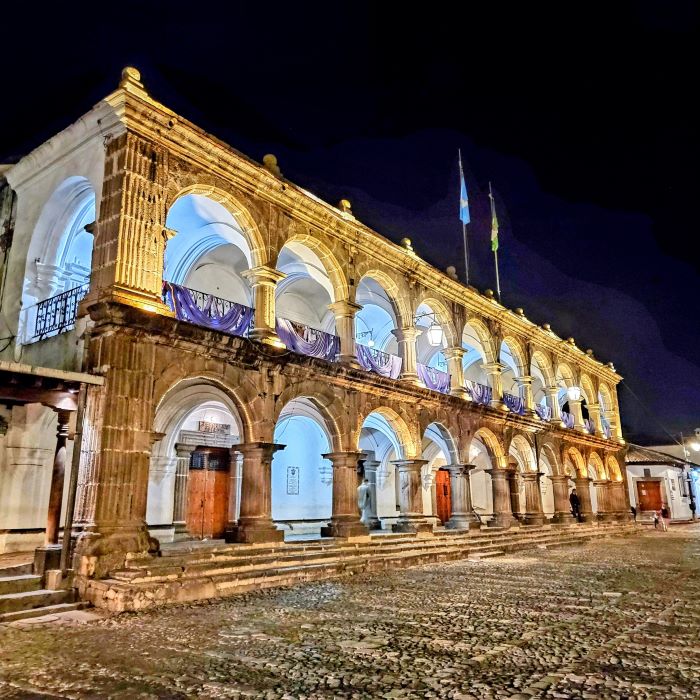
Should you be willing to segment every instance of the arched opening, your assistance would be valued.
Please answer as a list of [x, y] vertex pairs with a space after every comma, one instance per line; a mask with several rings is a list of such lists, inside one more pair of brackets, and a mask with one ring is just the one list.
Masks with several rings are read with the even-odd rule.
[[331, 461], [322, 456], [332, 452], [332, 440], [325, 419], [311, 398], [301, 397], [292, 400], [283, 407], [275, 427], [273, 441], [277, 444], [285, 445], [284, 449], [275, 451], [272, 463], [272, 519], [286, 529], [286, 538], [320, 534], [321, 527], [326, 525], [332, 514], [332, 497], [333, 469]]
[[536, 351], [532, 353], [530, 369], [530, 373], [533, 378], [532, 387], [533, 402], [535, 406], [535, 410], [542, 420], [551, 420], [553, 407], [550, 405], [547, 390], [550, 387], [555, 386], [555, 378], [553, 369], [551, 363], [546, 355], [540, 351]]
[[490, 345], [490, 337], [486, 328], [481, 322], [473, 320], [465, 324], [462, 334], [462, 347], [465, 351], [462, 360], [465, 386], [473, 401], [482, 404], [490, 404], [492, 393], [483, 365], [493, 360]]
[[559, 473], [557, 466], [558, 461], [553, 449], [548, 444], [540, 450], [539, 459], [539, 467], [540, 471], [543, 475], [540, 481], [543, 513], [546, 518], [553, 518], [555, 511], [554, 490], [551, 477]]
[[450, 393], [450, 379], [447, 362], [443, 351], [446, 347], [454, 345], [454, 332], [446, 309], [435, 302], [428, 301], [422, 303], [417, 307], [415, 315], [415, 326], [418, 332], [416, 343], [417, 371], [420, 380], [430, 389], [444, 393]]
[[493, 514], [493, 494], [490, 470], [500, 468], [498, 463], [504, 461], [502, 449], [495, 435], [485, 428], [480, 428], [473, 437], [469, 449], [469, 463], [476, 466], [470, 473], [471, 481], [472, 506], [480, 519], [489, 519]]
[[605, 384], [601, 383], [599, 388], [598, 397], [598, 401], [600, 409], [601, 422], [604, 436], [608, 439], [612, 437], [612, 424], [614, 420], [614, 407], [612, 393], [609, 387]]
[[402, 367], [402, 360], [399, 356], [398, 344], [394, 331], [400, 327], [400, 315], [392, 292], [397, 291], [384, 286], [388, 281], [368, 274], [361, 279], [356, 289], [356, 303], [361, 306], [355, 317], [355, 337], [358, 362], [367, 370], [395, 379], [399, 377]]
[[91, 184], [85, 177], [69, 177], [59, 185], [44, 206], [32, 236], [27, 256], [22, 297], [22, 313], [18, 337], [23, 344], [33, 342], [70, 330], [74, 325], [79, 301], [84, 297], [88, 289], [92, 262], [93, 234], [86, 230], [86, 226], [94, 223], [96, 218], [96, 196]]
[[422, 458], [428, 462], [423, 468], [423, 511], [425, 515], [434, 516], [443, 525], [448, 521], [452, 513], [452, 497], [449, 471], [445, 467], [450, 464], [457, 464], [457, 456], [454, 441], [445, 427], [438, 423], [432, 423], [426, 428], [422, 442]]
[[525, 407], [518, 380], [526, 372], [524, 353], [517, 340], [510, 338], [506, 338], [501, 343], [499, 351], [499, 358], [502, 366], [501, 377], [504, 403], [510, 411], [524, 415]]
[[252, 290], [245, 274], [254, 264], [250, 243], [243, 226], [224, 204], [203, 194], [189, 193], [178, 198], [169, 209], [165, 225], [175, 233], [166, 246], [164, 268], [164, 299], [179, 319], [236, 335], [247, 335], [252, 317]]
[[235, 406], [228, 394], [213, 384], [193, 380], [183, 382], [166, 394], [158, 406], [154, 423], [154, 432], [163, 435], [152, 447], [150, 464], [147, 503], [147, 523], [151, 531], [164, 541], [185, 537], [207, 539], [223, 537], [227, 524], [238, 519], [240, 500], [241, 459], [230, 448], [241, 442], [242, 424]]
[[574, 373], [567, 363], [561, 363], [557, 366], [556, 375], [556, 384], [558, 388], [558, 394], [557, 396], [561, 414], [563, 427], [570, 428], [575, 428], [575, 416], [569, 401], [575, 401], [580, 402], [582, 416], [584, 421], [589, 421], [589, 415], [584, 395], [576, 382]]
[[509, 467], [515, 470], [516, 474], [515, 478], [511, 479], [511, 483], [517, 485], [517, 499], [512, 499], [515, 513], [523, 514], [528, 510], [525, 495], [525, 484], [520, 475], [524, 473], [537, 471], [536, 461], [533, 448], [527, 440], [521, 435], [515, 435], [511, 441], [509, 448]]
[[400, 486], [394, 461], [406, 458], [414, 453], [410, 446], [411, 441], [404, 423], [392, 412], [387, 409], [378, 409], [368, 415], [362, 425], [359, 438], [359, 450], [365, 454], [364, 467], [364, 475], [369, 480], [376, 520], [370, 527], [381, 525], [385, 529], [389, 529], [398, 519], [400, 511]]

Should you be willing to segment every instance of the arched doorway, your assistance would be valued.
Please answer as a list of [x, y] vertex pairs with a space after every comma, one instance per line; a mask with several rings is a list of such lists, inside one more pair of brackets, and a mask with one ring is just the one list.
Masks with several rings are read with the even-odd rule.
[[422, 455], [426, 463], [424, 467], [423, 486], [423, 494], [424, 514], [434, 516], [441, 525], [445, 525], [449, 520], [453, 512], [450, 473], [446, 466], [458, 463], [454, 441], [445, 427], [439, 423], [431, 423], [425, 430], [422, 443]]

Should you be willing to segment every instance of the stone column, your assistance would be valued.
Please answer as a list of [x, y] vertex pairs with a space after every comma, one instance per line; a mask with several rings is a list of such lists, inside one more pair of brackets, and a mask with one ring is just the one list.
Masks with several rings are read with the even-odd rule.
[[592, 509], [592, 504], [590, 490], [590, 481], [589, 477], [576, 477], [575, 481], [576, 491], [580, 501], [581, 517], [584, 522], [590, 522], [594, 517]]
[[233, 541], [251, 543], [284, 541], [284, 533], [276, 528], [271, 518], [271, 466], [274, 453], [286, 446], [265, 442], [238, 444], [235, 449], [243, 455], [240, 515], [238, 526], [227, 534], [226, 541]]
[[515, 520], [520, 521], [524, 515], [520, 511], [520, 476], [519, 471], [515, 468], [508, 468], [508, 484], [510, 497], [511, 511]]
[[593, 483], [596, 490], [598, 509], [598, 520], [605, 521], [613, 520], [614, 515], [611, 508], [610, 499], [610, 482], [607, 480], [594, 480]]
[[499, 409], [503, 407], [502, 368], [503, 370], [503, 366], [500, 362], [484, 363], [481, 367], [485, 370], [488, 379], [488, 383], [491, 388], [492, 394], [490, 405], [493, 408]]
[[377, 515], [377, 471], [381, 463], [379, 461], [366, 459], [364, 462], [364, 476], [368, 479], [370, 487], [370, 498], [371, 502], [370, 513], [370, 518], [367, 525], [369, 530], [381, 529], [381, 523]]
[[558, 386], [550, 386], [545, 389], [547, 397], [547, 403], [551, 411], [551, 416], [550, 421], [558, 425], [561, 421], [561, 410], [558, 399]]
[[56, 444], [51, 479], [45, 541], [47, 545], [57, 545], [60, 522], [64, 483], [66, 452], [66, 447], [69, 431], [70, 412], [59, 410], [57, 414], [57, 427]]
[[493, 519], [490, 524], [495, 526], [508, 528], [514, 524], [514, 520], [512, 511], [509, 484], [508, 475], [508, 470], [503, 468], [493, 468], [486, 471], [491, 475], [491, 479], [493, 495]]
[[610, 505], [610, 509], [614, 514], [617, 519], [627, 519], [627, 517], [629, 510], [625, 497], [626, 491], [625, 485], [623, 481], [609, 481]]
[[179, 443], [175, 445], [176, 453], [176, 469], [174, 489], [174, 499], [173, 522], [175, 534], [187, 532], [186, 522], [187, 504], [187, 488], [189, 472], [190, 458], [195, 446]]
[[542, 525], [545, 521], [545, 517], [543, 511], [540, 481], [542, 474], [539, 472], [528, 471], [522, 473], [521, 476], [525, 483], [525, 489], [526, 511], [524, 515], [524, 522], [529, 525]]
[[399, 354], [402, 359], [402, 371], [399, 378], [403, 380], [419, 386], [424, 386], [418, 377], [417, 370], [416, 339], [420, 332], [413, 326], [407, 326], [391, 331], [397, 339], [399, 348]]
[[285, 348], [284, 344], [276, 333], [275, 294], [277, 283], [284, 278], [285, 274], [273, 268], [263, 265], [242, 272], [243, 276], [250, 282], [254, 300], [254, 326], [249, 335], [251, 339], [274, 347]]
[[532, 389], [533, 377], [530, 375], [524, 375], [516, 378], [520, 391], [520, 395], [523, 401], [526, 415], [532, 415], [535, 413]]
[[228, 521], [227, 530], [232, 529], [237, 523], [240, 517], [240, 502], [242, 481], [243, 465], [243, 455], [238, 451], [237, 446], [233, 446], [230, 450], [229, 490]]
[[588, 404], [589, 415], [594, 427], [594, 434], [597, 436], [603, 436], [603, 429], [601, 417], [601, 413], [600, 404], [595, 403], [593, 404]]
[[422, 492], [422, 480], [421, 475], [422, 467], [429, 461], [420, 459], [395, 460], [393, 464], [398, 468], [399, 484], [400, 514], [399, 520], [394, 526], [394, 532], [432, 532], [432, 526], [426, 519], [423, 513]]
[[473, 511], [472, 504], [469, 472], [476, 466], [468, 464], [451, 464], [446, 466], [450, 474], [451, 498], [452, 513], [450, 518], [445, 524], [445, 528], [456, 529], [478, 529], [480, 524]]
[[549, 477], [552, 482], [554, 502], [554, 515], [551, 522], [563, 524], [571, 524], [575, 522], [574, 518], [571, 512], [571, 505], [569, 499], [568, 482], [570, 478], [566, 475], [553, 475]]
[[468, 398], [468, 393], [465, 387], [464, 373], [463, 368], [462, 359], [466, 350], [460, 346], [458, 347], [451, 347], [443, 349], [443, 353], [447, 361], [448, 371], [450, 374], [450, 394], [454, 396], [458, 396], [462, 398]]
[[340, 340], [340, 348], [339, 352], [336, 356], [336, 361], [356, 367], [360, 367], [356, 357], [355, 342], [355, 315], [363, 307], [347, 300], [342, 300], [333, 303], [328, 306], [329, 310], [334, 314], [336, 330]]
[[330, 460], [333, 466], [332, 509], [331, 525], [321, 528], [321, 535], [325, 537], [335, 537], [350, 538], [368, 536], [368, 529], [360, 520], [360, 516], [357, 499], [357, 468], [363, 452], [336, 452], [322, 455], [323, 457]]
[[574, 429], [580, 432], [586, 432], [586, 429], [583, 417], [582, 408], [582, 399], [574, 399], [568, 398], [569, 409], [574, 419]]

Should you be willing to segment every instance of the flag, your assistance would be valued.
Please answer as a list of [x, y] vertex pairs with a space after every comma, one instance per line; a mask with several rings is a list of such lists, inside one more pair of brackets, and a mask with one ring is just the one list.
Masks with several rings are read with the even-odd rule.
[[495, 207], [495, 203], [491, 187], [491, 183], [489, 183], [489, 197], [491, 204], [491, 248], [493, 252], [497, 252], [499, 245], [498, 236], [499, 226]]
[[463, 224], [469, 224], [470, 222], [469, 206], [466, 185], [463, 172], [461, 158], [461, 150], [459, 153], [460, 181], [460, 202], [459, 217]]

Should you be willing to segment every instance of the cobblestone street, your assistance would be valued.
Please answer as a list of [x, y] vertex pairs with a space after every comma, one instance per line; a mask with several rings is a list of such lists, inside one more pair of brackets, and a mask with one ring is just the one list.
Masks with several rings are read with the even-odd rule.
[[435, 565], [240, 596], [231, 600], [79, 622], [74, 620], [0, 627], [0, 697], [227, 698], [540, 698], [695, 698], [700, 684], [700, 527], [601, 541], [561, 550], [527, 552], [506, 558]]

